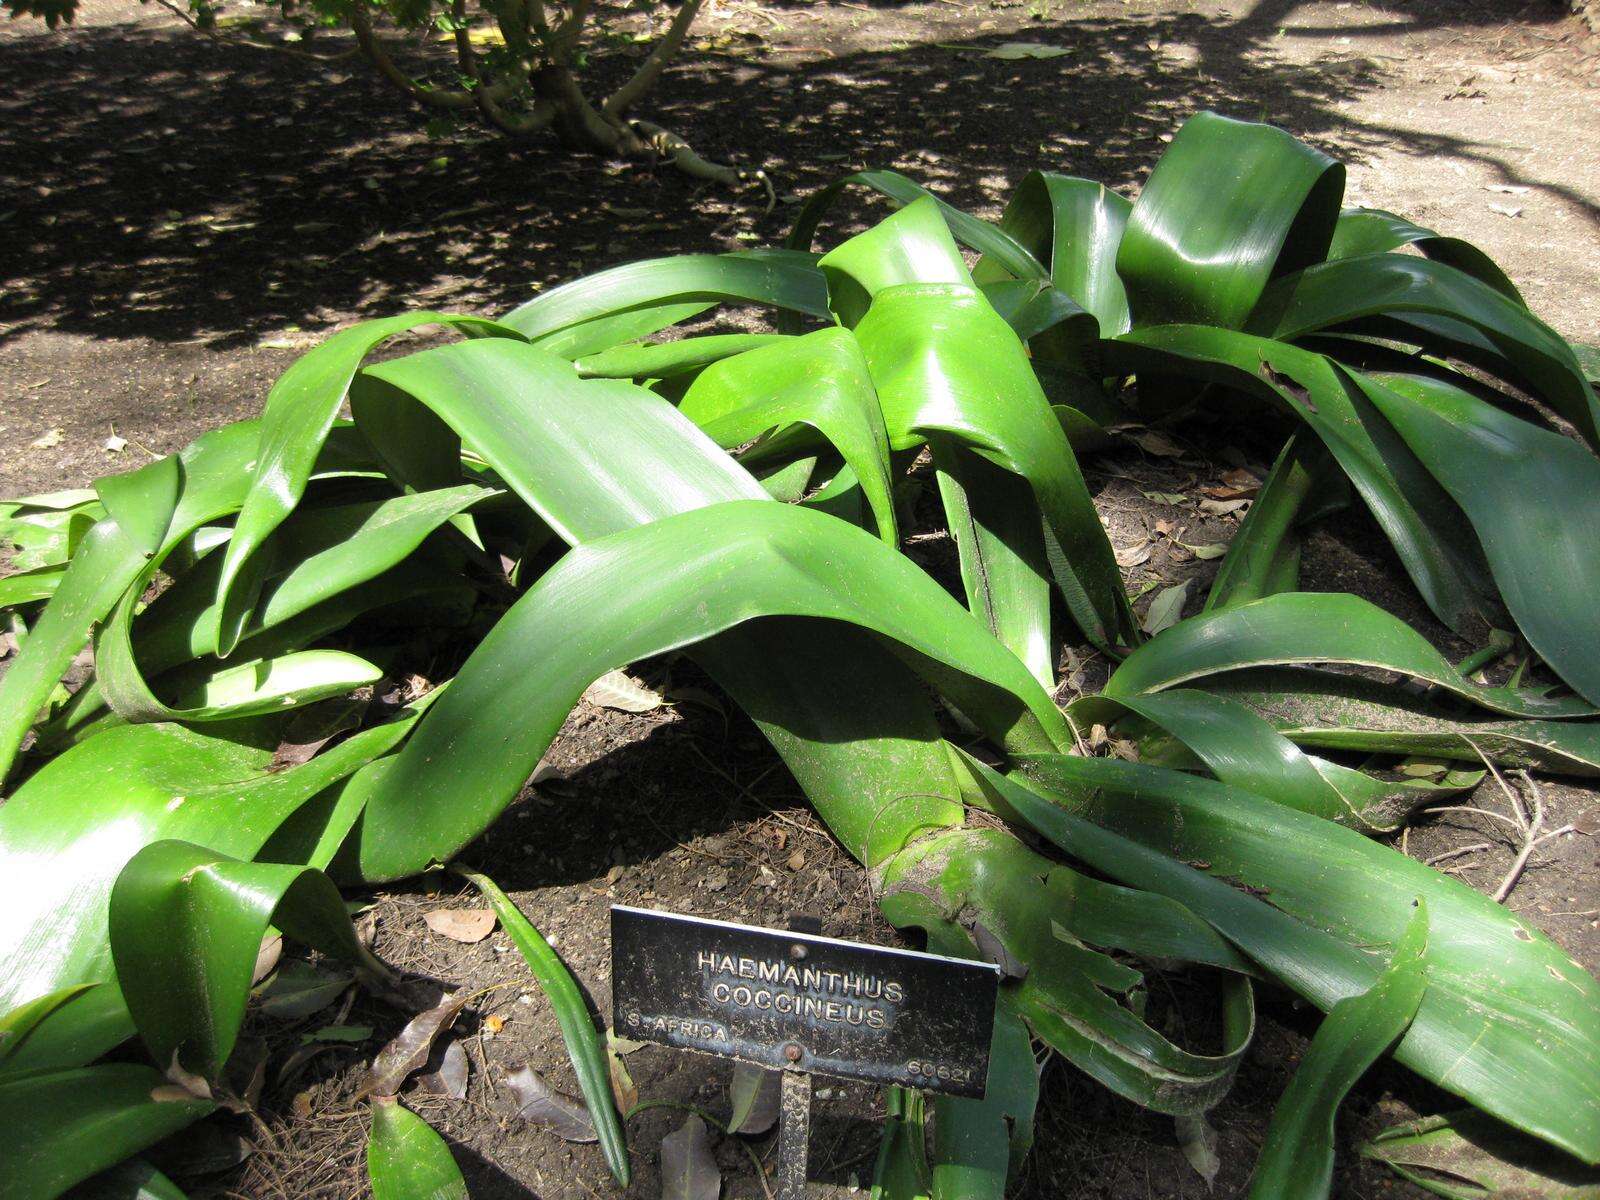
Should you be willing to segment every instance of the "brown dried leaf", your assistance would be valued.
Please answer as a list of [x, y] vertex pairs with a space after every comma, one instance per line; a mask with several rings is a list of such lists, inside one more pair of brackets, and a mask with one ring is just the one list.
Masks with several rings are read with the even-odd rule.
[[442, 909], [424, 913], [423, 920], [432, 931], [457, 942], [475, 944], [487, 938], [494, 930], [497, 917], [492, 909]]
[[610, 1086], [619, 1112], [625, 1116], [639, 1103], [638, 1089], [616, 1046], [608, 1041], [607, 1052]]
[[660, 1151], [663, 1200], [717, 1200], [721, 1189], [721, 1175], [711, 1151], [705, 1125], [698, 1116], [690, 1116], [682, 1127], [662, 1140]]
[[546, 1126], [565, 1140], [580, 1143], [593, 1143], [599, 1140], [591, 1116], [581, 1101], [554, 1091], [540, 1074], [527, 1065], [506, 1077], [506, 1083], [518, 1106], [517, 1115], [534, 1124]]
[[1184, 449], [1166, 435], [1156, 430], [1145, 430], [1130, 436], [1132, 440], [1147, 453], [1161, 457], [1177, 458], [1184, 454]]
[[438, 1035], [453, 1024], [471, 994], [463, 989], [447, 997], [436, 1006], [415, 1017], [375, 1058], [369, 1075], [358, 1096], [395, 1096], [411, 1073], [423, 1066], [430, 1057], [433, 1044]]
[[1152, 550], [1152, 545], [1148, 540], [1142, 543], [1117, 550], [1115, 556], [1117, 564], [1122, 567], [1128, 568], [1140, 565], [1149, 560]]
[[261, 982], [276, 966], [281, 955], [283, 943], [281, 934], [269, 933], [262, 938], [251, 980], [252, 987]]
[[468, 1058], [461, 1042], [453, 1039], [445, 1046], [438, 1070], [418, 1076], [418, 1086], [423, 1092], [461, 1101], [466, 1095], [469, 1070]]
[[781, 1072], [741, 1062], [735, 1064], [729, 1087], [730, 1101], [729, 1133], [758, 1136], [769, 1131], [778, 1119], [781, 1096]]

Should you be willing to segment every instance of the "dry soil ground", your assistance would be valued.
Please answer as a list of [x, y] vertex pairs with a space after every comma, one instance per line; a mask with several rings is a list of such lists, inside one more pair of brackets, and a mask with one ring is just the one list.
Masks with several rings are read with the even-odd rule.
[[[922, 5], [713, 2], [651, 109], [708, 155], [766, 166], [785, 200], [773, 214], [666, 173], [455, 136], [432, 142], [356, 64], [321, 74], [284, 55], [192, 36], [154, 6], [89, 0], [78, 28], [54, 33], [17, 22], [0, 39], [0, 495], [72, 485], [175, 448], [208, 426], [256, 411], [271, 381], [303, 347], [339, 324], [420, 304], [495, 312], [577, 272], [651, 254], [736, 247], [782, 235], [797, 195], [850, 168], [893, 164], [989, 216], [1030, 166], [1080, 173], [1134, 190], [1180, 120], [1201, 106], [1280, 123], [1349, 162], [1352, 198], [1472, 239], [1500, 261], [1540, 313], [1571, 338], [1600, 342], [1600, 47], [1557, 7], [1508, 1], [1369, 3], [940, 0]], [[684, 703], [637, 716], [581, 706], [551, 755], [564, 780], [528, 793], [474, 852], [556, 943], [602, 1013], [610, 1008], [604, 921], [612, 900], [770, 924], [814, 912], [830, 933], [886, 939], [855, 866], [838, 852], [750, 724], [699, 703]], [[452, 1140], [477, 1197], [614, 1195], [596, 1152], [509, 1118], [502, 1072], [526, 1060], [563, 1080], [566, 1067], [547, 1004], [513, 984], [523, 976], [502, 934], [468, 947], [431, 935], [421, 914], [464, 901], [422, 885], [377, 896], [377, 949], [396, 962], [490, 992], [471, 1020], [469, 1099], [420, 1103]], [[242, 1165], [186, 1180], [192, 1193], [330, 1198], [361, 1195], [362, 1108], [350, 1102], [358, 1067], [404, 1015], [363, 1001], [348, 1020], [377, 1026], [371, 1042], [333, 1048], [266, 1092], [266, 1129], [243, 1130], [256, 1149]], [[1018, 1189], [1025, 1196], [1204, 1196], [1208, 1189], [1180, 1156], [1170, 1123], [1112, 1098], [1058, 1062], [1047, 1068], [1036, 1150]], [[1202, 460], [1123, 453], [1096, 461], [1090, 476], [1119, 547], [1144, 543], [1165, 520], [1190, 544], [1225, 539], [1228, 522], [1145, 493], [1193, 494], [1215, 474]], [[1600, 850], [1589, 832], [1547, 842], [1509, 900], [1592, 968], [1600, 967]], [[1237, 1194], [1269, 1115], [1313, 1020], [1274, 1001], [1233, 1096], [1215, 1113], [1222, 1167], [1215, 1194]], [[1307, 584], [1356, 591], [1422, 621], [1381, 539], [1354, 517], [1314, 539]], [[869, 1172], [876, 1101], [866, 1088], [819, 1091], [812, 1177], [847, 1185]], [[1489, 843], [1441, 864], [1491, 889], [1513, 855], [1491, 822], [1456, 813], [1413, 831], [1407, 849], [1422, 858]], [[626, 1057], [642, 1097], [726, 1109], [724, 1065], [645, 1047]], [[1392, 1068], [1362, 1088], [1341, 1123], [1341, 1145], [1444, 1099]], [[640, 1196], [656, 1193], [655, 1148], [680, 1115], [655, 1109], [632, 1123]], [[1133, 585], [1212, 570], [1160, 536]], [[1369, 1199], [1406, 1190], [1345, 1153], [1337, 1192]], [[1595, 830], [1595, 792], [1550, 785], [1552, 820]], [[1007, 63], [982, 52], [1007, 39], [1062, 45], [1065, 57]], [[760, 1194], [741, 1153], [722, 1146], [729, 1196]], [[226, 1166], [239, 1143], [185, 1147], [178, 1167]], [[697, 682], [680, 664], [651, 668], [681, 689]], [[1258, 466], [1269, 449], [1239, 438], [1238, 456]], [[118, 458], [103, 449], [113, 431], [130, 443]]]

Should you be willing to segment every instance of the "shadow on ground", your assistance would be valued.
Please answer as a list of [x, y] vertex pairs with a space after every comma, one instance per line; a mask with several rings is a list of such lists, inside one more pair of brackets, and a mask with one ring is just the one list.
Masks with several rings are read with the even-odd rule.
[[[758, 206], [702, 190], [674, 172], [566, 155], [547, 140], [520, 147], [466, 132], [435, 140], [419, 132], [422, 116], [401, 104], [355, 60], [328, 67], [147, 22], [13, 35], [0, 42], [0, 222], [0, 340], [40, 327], [98, 337], [237, 344], [290, 324], [313, 327], [419, 304], [498, 309], [523, 300], [540, 284], [624, 259], [781, 236], [792, 208], [762, 217]], [[976, 29], [1022, 19], [975, 9], [964, 36], [910, 44], [923, 25], [888, 5], [860, 18], [801, 4], [776, 11], [796, 23], [739, 53], [697, 52], [670, 74], [649, 110], [711, 156], [764, 165], [791, 196], [855, 166], [898, 164], [965, 205], [992, 206], [1033, 165], [1091, 174], [1117, 186], [1136, 182], [1160, 153], [1163, 138], [1198, 107], [1275, 120], [1306, 136], [1394, 140], [1395, 130], [1351, 128], [1333, 107], [1378, 84], [1359, 29], [1348, 57], [1309, 65], [1284, 62], [1269, 49], [1272, 37], [1300, 8], [1293, 0], [1263, 0], [1239, 19], [1184, 13], [1090, 15], [1024, 26], [1025, 35], [1071, 48], [1067, 58], [1002, 62], [982, 53], [1009, 35]], [[1493, 2], [1405, 4], [1377, 31], [1558, 17], [1557, 7]], [[908, 34], [884, 50], [861, 51], [861, 26]], [[1416, 153], [1472, 155], [1472, 145], [1431, 138]], [[599, 70], [625, 71], [621, 53]]]

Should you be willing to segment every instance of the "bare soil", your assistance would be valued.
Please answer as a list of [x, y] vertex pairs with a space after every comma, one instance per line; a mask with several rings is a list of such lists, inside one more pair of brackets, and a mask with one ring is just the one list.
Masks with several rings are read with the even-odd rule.
[[[1480, 244], [1508, 270], [1540, 314], [1577, 341], [1600, 340], [1600, 43], [1558, 5], [1488, 0], [1367, 3], [952, 0], [904, 4], [713, 3], [649, 108], [708, 156], [766, 167], [784, 200], [769, 216], [754, 199], [694, 188], [682, 175], [457, 134], [434, 140], [356, 61], [321, 73], [286, 55], [194, 36], [153, 6], [89, 0], [77, 28], [54, 33], [16, 22], [0, 36], [0, 495], [72, 486], [176, 448], [213, 424], [256, 413], [273, 378], [306, 346], [346, 322], [420, 305], [496, 313], [552, 282], [636, 257], [770, 242], [785, 233], [795, 197], [852, 168], [892, 164], [987, 216], [1031, 167], [1079, 173], [1135, 190], [1181, 119], [1203, 106], [1279, 123], [1351, 164], [1351, 201], [1388, 208]], [[771, 925], [810, 912], [830, 934], [892, 942], [856, 866], [835, 847], [753, 725], [701, 697], [638, 716], [580, 705], [550, 755], [564, 778], [528, 792], [471, 853], [556, 944], [603, 1018], [609, 1014], [606, 911], [616, 901]], [[448, 1136], [479, 1200], [535, 1194], [550, 1200], [616, 1195], [596, 1151], [512, 1118], [503, 1073], [525, 1062], [574, 1087], [551, 1013], [502, 933], [469, 947], [429, 932], [423, 912], [476, 901], [447, 881], [426, 880], [375, 896], [378, 952], [398, 965], [485, 992], [462, 1026], [474, 1072], [466, 1102], [407, 1097]], [[363, 1195], [364, 1107], [352, 1100], [364, 1063], [409, 1014], [361, 999], [346, 1020], [376, 1027], [369, 1041], [328, 1049], [289, 1079], [269, 1072], [261, 1128], [240, 1127], [256, 1149], [240, 1166], [228, 1145], [175, 1147], [191, 1195], [339, 1197]], [[1016, 1190], [1018, 1196], [1197, 1197], [1212, 1194], [1180, 1154], [1170, 1120], [1141, 1112], [1055, 1060], [1046, 1067], [1036, 1149]], [[1226, 541], [1235, 518], [1202, 514], [1194, 500], [1229, 464], [1264, 468], [1273, 447], [1253, 430], [1207, 429], [1198, 452], [1171, 458], [1124, 449], [1090, 464], [1098, 502], [1119, 549], [1151, 542], [1150, 559], [1129, 570], [1133, 590], [1205, 577], [1216, 567], [1183, 547]], [[1544, 844], [1509, 900], [1592, 970], [1600, 968], [1599, 802], [1593, 788], [1547, 783], [1548, 824], [1582, 829]], [[1263, 1028], [1232, 1095], [1213, 1115], [1222, 1166], [1213, 1194], [1238, 1195], [1315, 1015], [1281, 997], [1266, 997]], [[1317, 534], [1306, 552], [1307, 586], [1361, 593], [1435, 633], [1371, 522], [1348, 513]], [[1390, 1066], [1365, 1082], [1342, 1114], [1338, 1196], [1420, 1196], [1349, 1152], [1364, 1135], [1450, 1100]], [[881, 1105], [869, 1088], [821, 1084], [811, 1176], [849, 1188], [869, 1177]], [[1404, 849], [1423, 860], [1484, 843], [1439, 864], [1491, 892], [1514, 855], [1495, 821], [1453, 813], [1411, 830]], [[625, 1056], [640, 1097], [727, 1111], [725, 1063], [644, 1047]], [[656, 1148], [683, 1113], [658, 1107], [631, 1122], [639, 1196], [658, 1194]], [[762, 1194], [742, 1150], [719, 1142], [729, 1197]], [[1011, 39], [1062, 45], [1069, 56], [1011, 63], [983, 53]], [[680, 661], [644, 669], [691, 698], [705, 683]], [[1093, 689], [1101, 666], [1080, 651], [1065, 665], [1069, 686]], [[301, 1032], [259, 1024], [277, 1071]], [[1204, 1004], [1174, 979], [1174, 1009], [1204, 1025]], [[947, 566], [948, 547], [913, 548], [935, 570]], [[1505, 811], [1505, 799], [1487, 785], [1471, 803]], [[131, 444], [117, 456], [104, 449], [113, 432]]]

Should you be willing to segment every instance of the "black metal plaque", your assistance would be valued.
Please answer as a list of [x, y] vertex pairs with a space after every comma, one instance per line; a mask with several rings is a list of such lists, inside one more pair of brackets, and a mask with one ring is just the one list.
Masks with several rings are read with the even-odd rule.
[[985, 1093], [999, 971], [992, 964], [615, 905], [611, 911], [614, 1025], [621, 1036], [743, 1060], [760, 1065], [980, 1097]]

